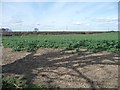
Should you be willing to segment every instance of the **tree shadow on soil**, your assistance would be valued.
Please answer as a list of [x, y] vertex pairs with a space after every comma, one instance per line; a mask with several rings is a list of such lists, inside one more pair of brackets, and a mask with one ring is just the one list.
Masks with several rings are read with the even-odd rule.
[[[94, 81], [89, 78], [83, 73], [79, 70], [77, 69], [80, 67], [82, 68], [88, 65], [100, 64], [105, 65], [117, 65], [119, 64], [117, 59], [114, 59], [114, 56], [115, 58], [117, 54], [98, 55], [94, 56], [92, 54], [94, 53], [89, 54], [88, 56], [86, 55], [69, 54], [68, 55], [67, 53], [65, 58], [64, 56], [65, 54], [61, 54], [62, 50], [60, 51], [54, 51], [48, 52], [44, 54], [40, 55], [35, 55], [36, 51], [35, 51], [21, 59], [19, 59], [12, 63], [8, 64], [2, 66], [2, 72], [5, 73], [16, 74], [20, 75], [24, 75], [24, 79], [25, 77], [29, 83], [34, 81], [32, 80], [38, 75], [32, 71], [34, 70], [38, 70], [36, 69], [40, 68], [39, 73], [41, 76], [47, 78], [47, 81], [45, 83], [49, 84], [55, 80], [53, 79], [57, 79], [56, 78], [48, 76], [49, 75], [43, 74], [41, 73], [45, 72], [49, 73], [50, 72], [57, 74], [60, 77], [64, 75], [76, 76], [74, 77], [76, 77], [85, 79], [88, 84], [89, 84], [91, 88], [95, 88], [95, 84]], [[70, 69], [76, 73], [77, 74], [75, 74], [68, 72], [64, 73], [56, 72], [55, 69], [60, 68], [60, 67], [68, 69]], [[110, 62], [102, 62], [106, 59], [108, 59], [112, 61]], [[47, 70], [45, 69], [46, 67], [47, 69]]]

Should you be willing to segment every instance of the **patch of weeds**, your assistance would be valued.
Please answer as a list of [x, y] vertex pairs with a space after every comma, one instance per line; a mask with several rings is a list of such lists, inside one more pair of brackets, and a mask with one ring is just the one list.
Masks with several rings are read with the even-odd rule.
[[27, 82], [23, 80], [19, 77], [11, 76], [5, 76], [7, 77], [3, 76], [2, 81], [2, 90], [7, 90], [7, 89], [11, 90], [18, 89], [22, 89], [23, 86], [24, 88], [25, 83]]
[[48, 86], [44, 85], [40, 85], [29, 83], [27, 84], [26, 80], [22, 80], [24, 79], [22, 77], [10, 76], [3, 76], [2, 81], [2, 90], [18, 90], [16, 89], [25, 90], [54, 90], [52, 89], [57, 90], [60, 88], [58, 86], [54, 85], [50, 85]]

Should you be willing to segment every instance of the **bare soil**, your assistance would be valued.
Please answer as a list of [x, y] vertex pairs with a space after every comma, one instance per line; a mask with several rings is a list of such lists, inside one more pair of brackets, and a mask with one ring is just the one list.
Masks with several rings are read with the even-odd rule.
[[61, 88], [117, 88], [118, 86], [118, 64], [119, 66], [118, 59], [118, 53], [102, 52], [95, 53], [89, 52], [83, 49], [80, 50], [82, 51], [78, 54], [76, 53], [72, 53], [75, 51], [68, 50], [68, 51], [60, 49], [42, 48], [38, 49], [37, 51], [31, 52], [24, 52], [26, 51], [18, 52], [13, 52], [11, 49], [7, 48], [3, 48], [2, 70], [3, 74], [15, 75], [19, 75], [24, 77], [28, 82], [31, 82], [35, 84], [49, 85], [55, 85], [60, 87]]

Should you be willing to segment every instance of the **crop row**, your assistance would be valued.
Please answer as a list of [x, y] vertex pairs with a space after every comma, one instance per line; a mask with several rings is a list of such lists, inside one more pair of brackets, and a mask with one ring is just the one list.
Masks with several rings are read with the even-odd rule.
[[80, 41], [72, 40], [68, 41], [70, 40], [65, 41], [67, 40], [57, 41], [52, 41], [46, 40], [46, 39], [41, 41], [39, 40], [33, 40], [29, 39], [25, 40], [24, 39], [20, 40], [12, 39], [14, 40], [5, 39], [4, 38], [2, 42], [4, 47], [8, 47], [13, 49], [15, 51], [24, 51], [22, 50], [31, 51], [36, 50], [38, 48], [42, 48], [40, 47], [47, 48], [62, 48], [71, 49], [82, 48], [86, 48], [91, 51], [114, 51], [112, 52], [117, 51], [120, 49], [120, 44], [119, 46], [120, 41], [116, 40], [96, 40], [98, 41], [94, 40], [78, 40]]

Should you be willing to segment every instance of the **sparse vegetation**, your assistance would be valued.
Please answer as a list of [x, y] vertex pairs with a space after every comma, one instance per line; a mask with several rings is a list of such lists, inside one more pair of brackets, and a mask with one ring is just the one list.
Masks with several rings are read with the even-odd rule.
[[39, 85], [30, 83], [26, 83], [26, 80], [23, 80], [21, 77], [17, 76], [18, 77], [14, 76], [3, 76], [2, 81], [2, 90], [8, 90], [6, 89], [13, 90], [18, 90], [16, 89], [23, 90], [34, 90], [32, 89], [39, 90], [48, 90], [55, 89], [53, 90], [57, 89], [58, 90], [59, 88], [60, 87], [52, 86], [52, 85], [48, 87], [44, 85]]
[[9, 89], [9, 90], [18, 89], [23, 89], [21, 88], [25, 87], [25, 83], [27, 83], [23, 80], [21, 80], [21, 78], [10, 76], [3, 76], [2, 81], [2, 90]]

